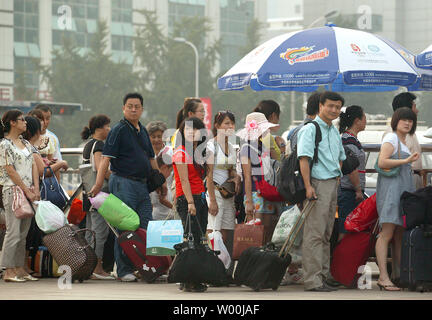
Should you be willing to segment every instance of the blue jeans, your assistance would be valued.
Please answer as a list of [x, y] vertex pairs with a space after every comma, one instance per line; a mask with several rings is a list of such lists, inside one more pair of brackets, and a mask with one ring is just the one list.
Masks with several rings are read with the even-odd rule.
[[[140, 228], [147, 229], [148, 222], [152, 220], [152, 207], [147, 185], [148, 184], [117, 176], [119, 175], [111, 174], [109, 181], [109, 187], [111, 192], [131, 208], [138, 214], [140, 221]], [[116, 238], [114, 249], [114, 255], [117, 267], [117, 273], [118, 277], [122, 277], [126, 275], [134, 272], [135, 268], [123, 251]], [[122, 230], [116, 230], [121, 234]]]

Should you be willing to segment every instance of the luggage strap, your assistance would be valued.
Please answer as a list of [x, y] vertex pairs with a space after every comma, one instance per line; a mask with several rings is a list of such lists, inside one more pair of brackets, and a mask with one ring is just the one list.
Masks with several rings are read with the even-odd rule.
[[299, 232], [303, 225], [307, 217], [312, 210], [316, 203], [316, 200], [307, 200], [307, 202], [303, 209], [299, 218], [291, 230], [286, 240], [279, 253], [279, 256], [285, 258], [289, 252], [292, 248]]

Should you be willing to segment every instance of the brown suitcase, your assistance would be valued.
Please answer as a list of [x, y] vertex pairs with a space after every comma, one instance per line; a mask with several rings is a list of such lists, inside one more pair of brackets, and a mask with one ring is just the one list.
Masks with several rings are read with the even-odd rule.
[[97, 257], [93, 248], [85, 239], [85, 231], [92, 232], [95, 243], [95, 232], [89, 229], [80, 229], [76, 226], [68, 224], [58, 230], [43, 237], [43, 242], [59, 266], [65, 265], [70, 266], [72, 273], [72, 282], [77, 281], [82, 282], [90, 278], [97, 264]]

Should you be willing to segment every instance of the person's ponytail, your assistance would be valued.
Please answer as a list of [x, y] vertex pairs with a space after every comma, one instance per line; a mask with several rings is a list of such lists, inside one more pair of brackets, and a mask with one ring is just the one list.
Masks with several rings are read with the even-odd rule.
[[81, 134], [81, 138], [84, 140], [86, 140], [91, 136], [91, 132], [89, 127], [87, 126], [85, 126], [82, 131]]
[[345, 111], [340, 113], [339, 131], [341, 134], [345, 132], [348, 129], [352, 127], [356, 119], [362, 119], [364, 112], [362, 107], [357, 105], [354, 105], [347, 107]]

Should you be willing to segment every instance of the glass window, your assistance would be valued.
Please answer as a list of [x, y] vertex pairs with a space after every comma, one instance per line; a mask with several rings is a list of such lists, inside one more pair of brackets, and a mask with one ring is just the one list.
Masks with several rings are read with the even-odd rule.
[[26, 20], [26, 26], [27, 28], [31, 28], [38, 29], [38, 16], [34, 15], [30, 15], [32, 16], [28, 16]]
[[14, 27], [24, 27], [24, 14], [15, 12], [14, 15]]
[[83, 32], [86, 33], [87, 31], [87, 25], [85, 20], [83, 19], [75, 19], [76, 24], [77, 28], [78, 33], [79, 32]]
[[32, 44], [28, 44], [28, 46], [29, 52], [31, 57], [40, 58], [40, 50], [38, 45], [33, 43]]
[[14, 12], [20, 11], [18, 12], [24, 12], [25, 5], [24, 4], [24, 0], [15, 0], [14, 2], [13, 0], [14, 8], [13, 7]]
[[96, 33], [97, 29], [97, 24], [96, 20], [86, 20], [87, 28], [88, 32], [91, 33]]
[[27, 44], [25, 43], [19, 42], [15, 42], [14, 45], [14, 50], [15, 56], [22, 57], [27, 57], [29, 56]]
[[15, 26], [14, 31], [14, 42], [24, 42], [24, 30], [20, 28], [16, 28]]
[[25, 33], [25, 42], [30, 43], [38, 43], [38, 31], [36, 30], [26, 30]]
[[96, 7], [92, 7], [88, 6], [87, 9], [87, 19], [93, 19], [97, 20], [98, 18], [98, 8]]
[[121, 50], [122, 48], [121, 37], [119, 36], [112, 35], [112, 49], [115, 50]]

